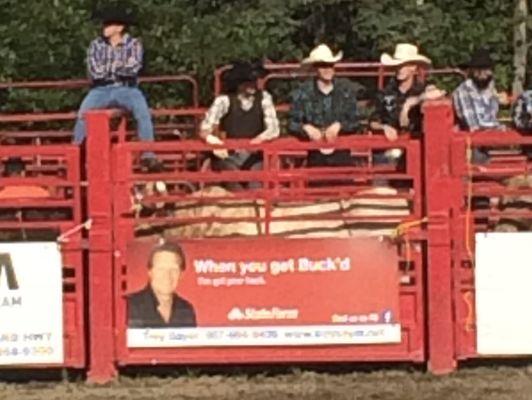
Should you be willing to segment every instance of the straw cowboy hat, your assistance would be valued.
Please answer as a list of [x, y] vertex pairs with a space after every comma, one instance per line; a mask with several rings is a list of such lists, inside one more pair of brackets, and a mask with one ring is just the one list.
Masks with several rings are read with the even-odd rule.
[[332, 51], [328, 46], [324, 44], [320, 44], [311, 51], [309, 57], [305, 58], [302, 62], [302, 64], [310, 64], [323, 63], [332, 64], [336, 63], [341, 60], [343, 56], [343, 52], [339, 51], [335, 56]]
[[428, 58], [420, 54], [417, 46], [411, 44], [405, 43], [401, 43], [396, 45], [394, 54], [392, 56], [386, 53], [382, 53], [380, 60], [382, 65], [389, 66], [398, 66], [406, 63], [410, 63], [414, 62], [416, 63], [431, 64], [431, 60]]

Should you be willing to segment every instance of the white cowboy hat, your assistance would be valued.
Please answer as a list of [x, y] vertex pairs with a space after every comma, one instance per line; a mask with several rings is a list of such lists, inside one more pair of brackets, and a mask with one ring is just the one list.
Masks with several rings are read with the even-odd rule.
[[417, 46], [411, 44], [405, 43], [401, 43], [396, 45], [394, 54], [392, 56], [386, 53], [382, 53], [380, 60], [381, 64], [388, 66], [397, 66], [405, 63], [412, 62], [418, 62], [426, 64], [431, 64], [431, 60], [428, 58], [420, 54]]
[[343, 56], [343, 52], [339, 51], [335, 56], [332, 51], [328, 46], [324, 44], [320, 44], [311, 51], [309, 57], [305, 58], [302, 62], [302, 64], [328, 63], [332, 64], [336, 63], [341, 60]]

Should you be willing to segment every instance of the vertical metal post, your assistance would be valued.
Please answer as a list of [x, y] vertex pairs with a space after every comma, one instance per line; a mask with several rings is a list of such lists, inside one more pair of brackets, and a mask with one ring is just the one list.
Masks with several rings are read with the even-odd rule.
[[384, 67], [381, 63], [378, 68], [378, 88], [379, 90], [383, 90], [384, 89], [385, 71]]
[[450, 175], [450, 147], [453, 130], [454, 117], [451, 103], [448, 101], [430, 102], [424, 106], [425, 177], [426, 183], [425, 189], [426, 209], [428, 222], [427, 313], [429, 370], [436, 374], [442, 374], [450, 372], [456, 368], [452, 286], [453, 282], [451, 236], [450, 224], [452, 197], [453, 191], [451, 187], [454, 183]]
[[114, 361], [114, 335], [113, 267], [112, 208], [111, 151], [110, 119], [112, 115], [111, 111], [97, 110], [86, 113], [87, 141], [88, 215], [92, 220], [92, 226], [89, 233], [89, 360], [88, 381], [102, 383], [110, 381], [118, 374]]

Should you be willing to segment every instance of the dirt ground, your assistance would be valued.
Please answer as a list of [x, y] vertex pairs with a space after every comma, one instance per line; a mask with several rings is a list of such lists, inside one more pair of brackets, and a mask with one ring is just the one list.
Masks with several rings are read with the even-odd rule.
[[104, 386], [89, 385], [82, 382], [60, 382], [0, 383], [0, 399], [35, 400], [39, 399], [96, 400], [102, 399], [119, 400], [146, 400], [150, 399], [195, 400], [211, 399], [232, 400], [273, 400], [296, 399], [323, 400], [374, 400], [408, 400], [412, 399], [435, 400], [532, 400], [532, 369], [524, 367], [520, 368], [500, 367], [467, 369], [445, 377], [435, 377], [422, 372], [394, 371], [334, 373], [322, 373], [296, 370], [290, 373], [272, 376], [262, 375], [234, 375], [230, 376], [212, 375], [193, 376], [192, 374], [173, 378], [149, 377], [123, 377], [111, 384]]

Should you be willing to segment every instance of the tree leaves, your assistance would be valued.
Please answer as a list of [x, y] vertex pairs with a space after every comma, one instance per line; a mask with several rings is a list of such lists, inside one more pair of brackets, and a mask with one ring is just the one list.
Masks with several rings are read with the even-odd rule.
[[[263, 58], [292, 61], [301, 59], [317, 43], [323, 41], [338, 49], [342, 49], [349, 60], [378, 60], [382, 51], [392, 51], [395, 44], [401, 41], [409, 41], [421, 45], [422, 51], [432, 58], [436, 66], [452, 66], [466, 60], [473, 48], [489, 44], [499, 65], [496, 71], [499, 82], [506, 86], [512, 81], [512, 25], [515, 21], [512, 1], [502, 0], [370, 0], [129, 0], [140, 23], [131, 30], [142, 38], [146, 48], [146, 74], [168, 74], [186, 71], [195, 73], [200, 80], [204, 103], [210, 100], [213, 69], [220, 65], [241, 58]], [[0, 80], [62, 79], [85, 77], [86, 47], [98, 33], [99, 26], [90, 21], [95, 8], [110, 0], [58, 0], [37, 2], [32, 0], [0, 0]], [[63, 96], [64, 101], [51, 96], [49, 104], [63, 108], [76, 108], [77, 96]], [[171, 96], [160, 89], [154, 91], [151, 100], [160, 103], [167, 103], [168, 98], [179, 94], [173, 90]], [[13, 93], [9, 100], [22, 104]], [[42, 107], [40, 99], [36, 107]]]

